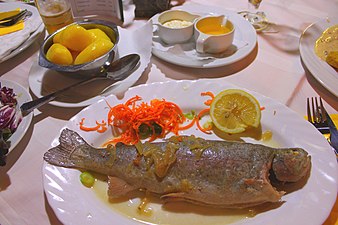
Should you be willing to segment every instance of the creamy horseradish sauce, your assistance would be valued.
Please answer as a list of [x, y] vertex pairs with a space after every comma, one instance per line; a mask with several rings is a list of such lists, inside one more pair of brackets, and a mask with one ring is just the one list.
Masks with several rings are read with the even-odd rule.
[[162, 25], [169, 28], [182, 28], [187, 27], [193, 24], [192, 23], [192, 22], [182, 20], [174, 19], [175, 20], [170, 20], [166, 22], [165, 21]]

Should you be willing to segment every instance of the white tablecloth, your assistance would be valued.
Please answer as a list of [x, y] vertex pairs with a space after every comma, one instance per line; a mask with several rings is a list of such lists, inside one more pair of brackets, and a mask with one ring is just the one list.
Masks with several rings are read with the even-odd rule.
[[[203, 69], [192, 69], [173, 65], [152, 56], [150, 66], [135, 85], [160, 81], [188, 79], [192, 80], [206, 78], [220, 81], [225, 80], [241, 87], [255, 91], [272, 98], [284, 104], [302, 116], [306, 115], [306, 98], [320, 95], [324, 99], [324, 103], [329, 113], [337, 113], [338, 105], [338, 100], [323, 87], [310, 75], [305, 73], [301, 63], [298, 48], [300, 35], [304, 29], [312, 23], [329, 16], [337, 16], [338, 4], [336, 0], [266, 0], [261, 3], [261, 10], [265, 11], [270, 20], [278, 25], [280, 30], [278, 34], [266, 33], [258, 33], [257, 55], [253, 54], [243, 64], [248, 66], [243, 68], [242, 64], [227, 68]], [[31, 125], [27, 133], [18, 145], [7, 157], [7, 166], [0, 168], [0, 225], [15, 224], [21, 225], [26, 224], [60, 224], [48, 203], [44, 194], [41, 171], [43, 159], [43, 153], [49, 148], [50, 144], [66, 121], [79, 112], [82, 108], [63, 108], [47, 105], [36, 111]], [[42, 37], [22, 53], [0, 65], [0, 72], [1, 78], [15, 81], [28, 88], [28, 76], [30, 68], [37, 55], [38, 49], [42, 41]], [[247, 0], [190, 0], [183, 4], [190, 4], [194, 3], [210, 5], [230, 10], [238, 11], [245, 10], [247, 6]], [[126, 29], [134, 29], [143, 25], [146, 20], [138, 19]]]

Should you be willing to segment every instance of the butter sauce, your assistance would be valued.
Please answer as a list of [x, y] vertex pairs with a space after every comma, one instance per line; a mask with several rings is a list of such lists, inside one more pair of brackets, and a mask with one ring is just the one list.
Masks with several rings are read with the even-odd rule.
[[[208, 224], [223, 225], [230, 224], [240, 220], [254, 216], [256, 213], [251, 209], [236, 210], [222, 209], [199, 206], [187, 203], [168, 203], [164, 204], [157, 196], [150, 195], [145, 198], [143, 193], [139, 193], [139, 196], [135, 198], [126, 199], [114, 202], [109, 202], [107, 195], [107, 183], [103, 181], [99, 180], [94, 185], [93, 190], [100, 200], [101, 200], [110, 208], [123, 216], [142, 223], [150, 224], [173, 224], [177, 225], [196, 224], [197, 220], [199, 225], [210, 225]], [[188, 185], [183, 182], [182, 185]]]
[[[109, 202], [107, 195], [107, 191], [108, 185], [105, 181], [98, 179], [93, 188], [94, 192], [99, 199], [107, 205], [110, 209], [124, 217], [126, 217], [144, 224], [161, 225], [168, 225], [173, 224], [177, 225], [196, 224], [197, 220], [199, 225], [225, 225], [230, 224], [254, 217], [258, 214], [280, 207], [282, 203], [270, 203], [251, 208], [243, 209], [226, 209], [195, 205], [189, 203], [179, 202], [166, 203], [162, 202], [160, 198], [156, 196], [142, 192], [132, 193], [138, 197], [127, 197], [123, 199], [116, 200], [115, 202]], [[181, 184], [185, 186], [190, 184]]]

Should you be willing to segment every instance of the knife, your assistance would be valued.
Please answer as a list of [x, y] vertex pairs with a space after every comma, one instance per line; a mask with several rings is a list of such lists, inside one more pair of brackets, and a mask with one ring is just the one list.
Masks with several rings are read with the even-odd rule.
[[330, 132], [330, 136], [329, 140], [331, 145], [334, 149], [337, 156], [338, 156], [338, 131], [334, 123], [329, 114], [325, 111], [326, 117], [328, 124]]

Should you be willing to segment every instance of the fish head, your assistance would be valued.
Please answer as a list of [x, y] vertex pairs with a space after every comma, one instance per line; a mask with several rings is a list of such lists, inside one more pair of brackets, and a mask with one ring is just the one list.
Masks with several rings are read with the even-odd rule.
[[276, 177], [279, 181], [290, 182], [296, 182], [306, 175], [307, 175], [311, 167], [311, 158], [306, 151], [300, 148], [291, 148], [289, 149], [277, 149], [274, 157], [272, 165], [272, 169]]

